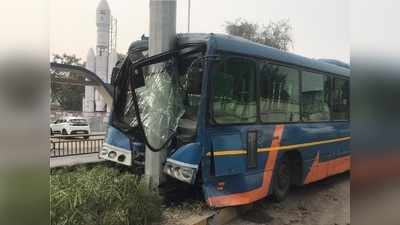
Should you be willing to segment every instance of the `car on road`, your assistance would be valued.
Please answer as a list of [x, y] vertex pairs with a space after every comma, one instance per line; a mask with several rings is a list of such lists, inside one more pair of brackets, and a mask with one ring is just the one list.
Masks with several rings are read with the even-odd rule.
[[82, 134], [85, 139], [89, 138], [90, 130], [90, 128], [87, 119], [80, 117], [65, 117], [58, 119], [53, 123], [50, 124], [50, 133], [51, 135], [55, 134], [68, 135], [78, 135]]

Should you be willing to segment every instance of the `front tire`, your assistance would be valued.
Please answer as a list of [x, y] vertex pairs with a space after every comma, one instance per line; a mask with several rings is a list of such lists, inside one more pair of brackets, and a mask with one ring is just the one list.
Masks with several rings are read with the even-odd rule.
[[284, 200], [287, 196], [289, 192], [291, 184], [291, 174], [289, 157], [286, 154], [278, 164], [274, 173], [273, 192], [273, 197], [275, 201], [280, 202]]
[[67, 131], [64, 129], [62, 131], [62, 135], [68, 135]]

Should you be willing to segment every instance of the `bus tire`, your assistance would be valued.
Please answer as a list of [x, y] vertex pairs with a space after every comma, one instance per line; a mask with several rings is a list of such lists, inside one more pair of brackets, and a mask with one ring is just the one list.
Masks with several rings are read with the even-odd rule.
[[273, 190], [273, 198], [276, 202], [280, 202], [284, 200], [289, 192], [291, 184], [291, 174], [290, 161], [288, 156], [284, 155], [282, 159], [278, 164], [275, 171], [274, 175]]

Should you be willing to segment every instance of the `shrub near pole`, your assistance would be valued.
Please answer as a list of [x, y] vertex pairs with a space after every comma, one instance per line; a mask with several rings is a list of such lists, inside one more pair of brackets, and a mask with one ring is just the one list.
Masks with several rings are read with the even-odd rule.
[[54, 225], [68, 224], [73, 225], [146, 225], [161, 220], [161, 199], [158, 195], [147, 188], [145, 184], [140, 178], [124, 172], [103, 166], [97, 166], [90, 169], [82, 167], [72, 171], [58, 171], [52, 174], [50, 178], [51, 224]]

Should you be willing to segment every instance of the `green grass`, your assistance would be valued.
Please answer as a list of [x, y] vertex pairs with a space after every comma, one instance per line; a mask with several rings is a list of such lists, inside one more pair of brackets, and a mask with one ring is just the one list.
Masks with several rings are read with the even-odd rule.
[[92, 168], [80, 167], [76, 169], [58, 170], [52, 171], [50, 178], [50, 213], [52, 225], [145, 225], [161, 220], [161, 198], [154, 192], [150, 190], [142, 180], [134, 175], [112, 168], [100, 165], [97, 165]]

